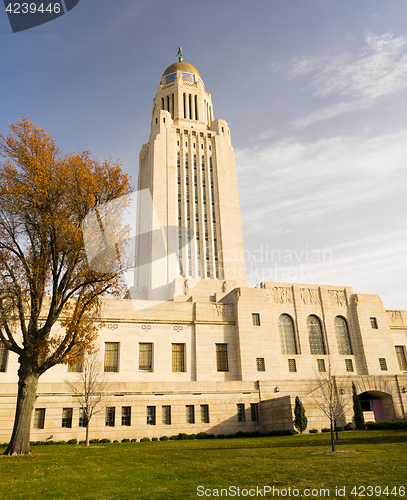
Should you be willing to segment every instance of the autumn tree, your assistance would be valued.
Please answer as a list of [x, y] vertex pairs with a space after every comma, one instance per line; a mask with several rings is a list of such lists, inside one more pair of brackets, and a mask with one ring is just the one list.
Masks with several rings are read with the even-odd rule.
[[324, 366], [327, 371], [322, 371], [316, 372], [316, 376], [309, 394], [313, 400], [315, 405], [323, 412], [328, 419], [330, 423], [331, 446], [332, 452], [335, 452], [335, 430], [337, 421], [341, 418], [345, 417], [346, 412], [350, 406], [350, 398], [347, 389], [349, 377], [345, 376], [337, 376], [332, 368], [330, 359], [328, 359], [327, 367]]
[[77, 381], [65, 381], [78, 403], [83, 416], [86, 429], [86, 435], [85, 446], [89, 447], [89, 429], [91, 420], [93, 416], [103, 410], [105, 406], [103, 403], [109, 393], [110, 383], [106, 376], [103, 366], [96, 352], [92, 352], [83, 357], [82, 366], [82, 370]]
[[[0, 339], [8, 349], [18, 355], [18, 394], [13, 432], [6, 454], [30, 454], [30, 424], [40, 376], [56, 364], [74, 362], [77, 355], [90, 349], [100, 326], [97, 320], [101, 297], [107, 295], [121, 297], [125, 286], [121, 275], [127, 264], [116, 258], [114, 265], [106, 265], [104, 270], [99, 266], [91, 266], [87, 259], [82, 228], [83, 221], [89, 214], [98, 213], [99, 207], [130, 192], [128, 176], [122, 172], [119, 163], [107, 160], [100, 164], [88, 151], [63, 155], [52, 138], [26, 118], [22, 118], [14, 125], [10, 125], [10, 135], [0, 134]], [[112, 249], [105, 249], [104, 260], [110, 260]], [[103, 219], [98, 215], [99, 226], [103, 231]], [[116, 244], [112, 252], [118, 255], [120, 250]]]

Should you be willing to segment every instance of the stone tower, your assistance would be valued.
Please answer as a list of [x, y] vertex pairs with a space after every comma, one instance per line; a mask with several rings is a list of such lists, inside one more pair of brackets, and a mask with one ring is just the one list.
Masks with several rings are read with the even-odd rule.
[[197, 69], [190, 64], [181, 61], [170, 65], [163, 73], [153, 103], [150, 137], [148, 143], [143, 146], [140, 153], [138, 192], [146, 194], [144, 198], [139, 196], [138, 214], [145, 214], [138, 221], [138, 235], [136, 246], [136, 269], [134, 298], [187, 300], [190, 295], [210, 296], [235, 286], [247, 286], [240, 212], [234, 155], [231, 144], [230, 131], [226, 121], [214, 118], [211, 95], [206, 92], [204, 83]]

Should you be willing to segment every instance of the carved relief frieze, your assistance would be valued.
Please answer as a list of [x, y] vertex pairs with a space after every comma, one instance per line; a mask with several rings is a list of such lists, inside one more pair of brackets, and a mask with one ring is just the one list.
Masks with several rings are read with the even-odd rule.
[[292, 304], [293, 302], [293, 297], [292, 288], [290, 287], [275, 287], [273, 288], [273, 292], [274, 302], [277, 303], [288, 304]]
[[338, 305], [343, 306], [347, 305], [347, 300], [345, 292], [345, 290], [341, 289], [330, 289], [326, 292], [328, 292], [329, 300], [332, 305]]
[[391, 323], [399, 323], [404, 324], [404, 323], [401, 311], [397, 310], [389, 310], [388, 309], [387, 314]]
[[321, 304], [321, 302], [318, 289], [308, 288], [300, 288], [301, 298], [304, 304], [309, 305], [317, 304]]

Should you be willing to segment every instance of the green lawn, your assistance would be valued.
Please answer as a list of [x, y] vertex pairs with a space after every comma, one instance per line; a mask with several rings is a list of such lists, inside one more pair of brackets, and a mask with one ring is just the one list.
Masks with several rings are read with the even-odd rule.
[[[364, 498], [360, 495], [350, 495], [353, 486], [389, 486], [388, 496], [376, 490], [364, 490], [365, 497], [403, 499], [402, 490], [393, 490], [394, 486], [404, 486], [407, 494], [407, 431], [361, 431], [363, 432], [341, 432], [337, 450], [354, 450], [360, 453], [325, 454], [319, 453], [329, 451], [329, 434], [277, 437], [133, 443], [100, 444], [88, 449], [81, 446], [67, 445], [33, 446], [34, 455], [27, 457], [0, 457], [0, 477], [1, 499], [49, 499], [70, 498], [93, 499], [171, 499], [216, 498], [216, 487], [220, 498], [231, 498], [249, 498], [247, 489], [267, 486], [282, 489], [290, 487], [303, 493], [305, 488], [330, 488], [330, 498]], [[335, 495], [335, 486], [346, 487], [346, 496]], [[207, 491], [205, 496], [198, 486], [203, 486]], [[280, 498], [269, 493], [264, 498]], [[310, 494], [310, 498], [323, 498], [323, 496]], [[221, 492], [220, 488], [237, 488]], [[286, 498], [297, 498], [286, 493]], [[363, 493], [362, 487], [357, 493]]]

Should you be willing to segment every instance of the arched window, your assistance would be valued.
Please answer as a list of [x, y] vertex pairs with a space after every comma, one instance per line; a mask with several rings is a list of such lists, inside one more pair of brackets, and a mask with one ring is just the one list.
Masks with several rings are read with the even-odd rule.
[[340, 355], [352, 355], [352, 349], [350, 339], [349, 331], [346, 319], [340, 316], [334, 317], [334, 325], [338, 346], [338, 350]]
[[280, 337], [282, 353], [285, 354], [298, 354], [297, 349], [294, 326], [292, 318], [286, 314], [281, 314], [278, 321]]
[[311, 354], [315, 355], [322, 354], [326, 354], [325, 348], [322, 331], [321, 323], [318, 317], [311, 314], [307, 319], [307, 326], [309, 337], [310, 346], [310, 350]]

